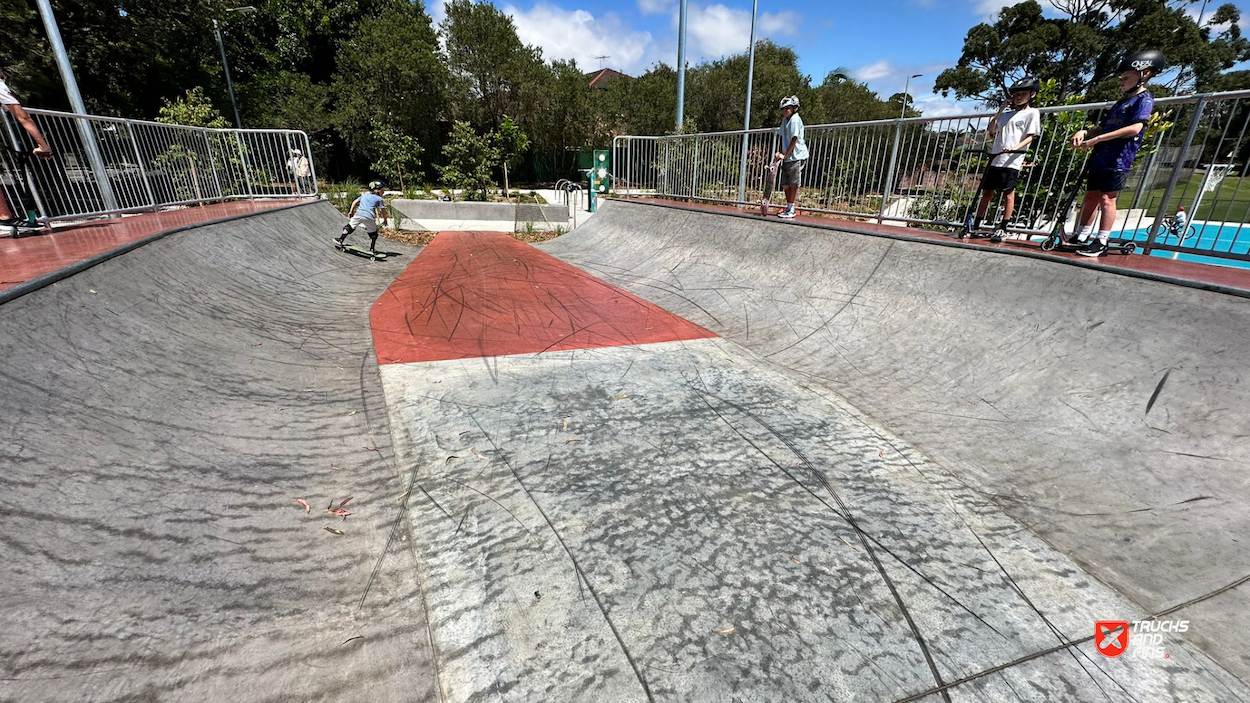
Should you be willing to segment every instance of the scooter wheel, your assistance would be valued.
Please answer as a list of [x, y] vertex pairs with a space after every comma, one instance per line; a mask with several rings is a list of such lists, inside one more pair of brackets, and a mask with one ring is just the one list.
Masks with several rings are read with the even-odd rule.
[[1042, 251], [1053, 251], [1059, 245], [1059, 238], [1052, 236], [1047, 238], [1041, 243], [1040, 247]]
[[971, 234], [968, 228], [964, 227], [960, 227], [960, 228], [956, 230], [956, 235], [957, 239], [964, 239], [969, 238], [970, 234]]
[[1121, 253], [1128, 255], [1135, 253], [1137, 248], [1136, 244], [1132, 242], [1124, 242], [1120, 247]]

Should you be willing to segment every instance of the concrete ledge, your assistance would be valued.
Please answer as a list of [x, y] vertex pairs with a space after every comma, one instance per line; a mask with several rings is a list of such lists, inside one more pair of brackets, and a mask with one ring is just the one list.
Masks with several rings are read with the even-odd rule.
[[555, 224], [564, 224], [569, 220], [568, 206], [558, 204], [552, 205], [501, 203], [395, 199], [390, 204], [407, 219], [419, 221], [433, 220], [444, 221], [459, 221], [472, 220], [476, 221], [537, 222], [549, 221]]

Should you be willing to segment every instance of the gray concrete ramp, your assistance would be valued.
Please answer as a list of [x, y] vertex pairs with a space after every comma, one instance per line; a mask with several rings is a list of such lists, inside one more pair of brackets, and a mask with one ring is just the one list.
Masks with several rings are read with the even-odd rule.
[[544, 246], [545, 250], [692, 320], [822, 388], [835, 392], [964, 483], [978, 504], [1002, 510], [1151, 615], [1167, 611], [1193, 623], [1185, 637], [1244, 680], [1250, 680], [1250, 552], [1250, 486], [1244, 474], [1250, 462], [1250, 299], [1025, 258], [626, 202], [609, 202], [590, 224]]
[[[368, 322], [369, 307], [412, 256], [409, 248], [397, 262], [373, 263], [335, 251], [328, 244], [344, 220], [329, 204], [321, 203], [175, 234], [0, 307], [0, 355], [5, 359], [0, 406], [0, 559], [6, 566], [0, 608], [0, 701], [438, 701], [421, 594], [406, 533], [394, 530], [405, 483], [394, 465]], [[350, 496], [346, 521], [324, 514]]]

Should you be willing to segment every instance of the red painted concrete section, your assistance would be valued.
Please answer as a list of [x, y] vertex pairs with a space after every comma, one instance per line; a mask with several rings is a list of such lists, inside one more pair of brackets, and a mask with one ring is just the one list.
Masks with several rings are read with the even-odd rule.
[[264, 200], [260, 201], [237, 201], [108, 219], [67, 226], [61, 226], [22, 238], [0, 238], [0, 291], [5, 290], [161, 232], [239, 215], [255, 213], [281, 208], [303, 201], [295, 200]]
[[710, 338], [716, 335], [505, 234], [496, 232], [445, 232], [438, 235], [374, 305], [371, 318], [379, 364], [404, 363], [508, 355]]

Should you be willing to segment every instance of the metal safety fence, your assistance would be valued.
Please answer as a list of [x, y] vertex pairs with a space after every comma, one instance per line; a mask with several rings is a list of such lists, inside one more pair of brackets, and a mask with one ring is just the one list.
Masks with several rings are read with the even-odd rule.
[[[1113, 240], [1138, 243], [1144, 250], [1250, 261], [1250, 186], [1243, 187], [1250, 148], [1250, 90], [1159, 99], [1125, 189], [1119, 194]], [[992, 112], [935, 118], [916, 118], [806, 126], [805, 139], [809, 152], [797, 201], [803, 213], [926, 228], [961, 227], [972, 210], [981, 178], [994, 155], [987, 128]], [[611, 187], [618, 197], [653, 197], [750, 206], [760, 203], [771, 160], [780, 147], [776, 129], [614, 138]], [[1085, 186], [1081, 177], [1090, 152], [1069, 146], [1074, 132], [1097, 124], [1112, 102], [1041, 108], [1042, 131], [1026, 153], [1008, 231], [1025, 238], [1073, 228]], [[1000, 193], [985, 214], [986, 222], [997, 222], [1004, 201]], [[1180, 207], [1188, 220], [1181, 228], [1174, 217]]]
[[215, 129], [29, 109], [29, 114], [52, 148], [53, 157], [45, 160], [31, 155], [35, 144], [25, 129], [8, 113], [0, 115], [0, 188], [15, 214], [33, 213], [38, 220], [55, 221], [150, 210], [171, 206], [245, 198], [283, 198], [316, 196], [317, 182], [308, 135], [297, 130]]

